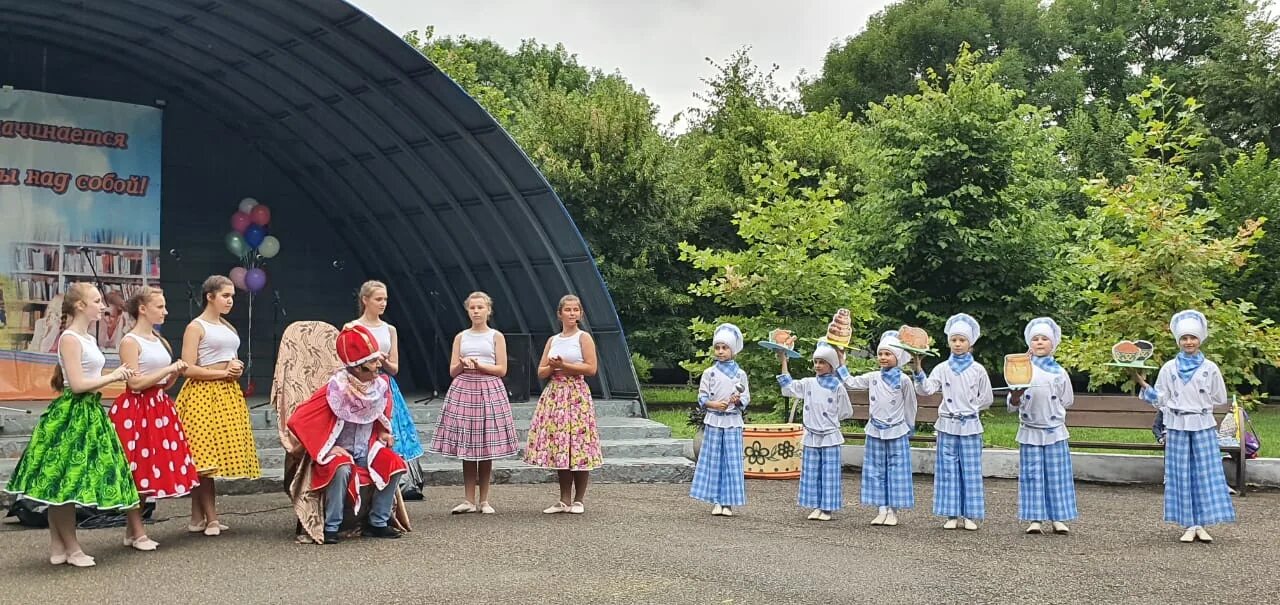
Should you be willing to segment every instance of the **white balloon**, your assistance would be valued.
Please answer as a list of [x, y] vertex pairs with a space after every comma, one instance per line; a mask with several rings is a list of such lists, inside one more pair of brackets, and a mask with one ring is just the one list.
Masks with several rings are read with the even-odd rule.
[[239, 202], [238, 210], [248, 215], [256, 205], [260, 204], [257, 200], [251, 197], [246, 197]]

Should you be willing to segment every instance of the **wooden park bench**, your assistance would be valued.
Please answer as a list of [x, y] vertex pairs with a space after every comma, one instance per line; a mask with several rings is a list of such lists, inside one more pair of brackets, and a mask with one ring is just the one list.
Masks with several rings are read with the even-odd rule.
[[[1076, 394], [1073, 406], [1067, 409], [1067, 428], [1141, 429], [1149, 433], [1155, 417], [1155, 408], [1133, 396], [1111, 395]], [[1164, 446], [1152, 440], [1143, 442], [1105, 442], [1080, 440], [1073, 437], [1069, 446], [1076, 448], [1154, 451], [1163, 451]], [[1235, 466], [1236, 474], [1235, 481], [1236, 491], [1245, 496], [1246, 458], [1242, 446], [1220, 445], [1220, 450], [1229, 456]], [[935, 424], [942, 395], [918, 396], [917, 423]], [[865, 422], [869, 419], [868, 394], [864, 391], [850, 393], [854, 411], [854, 420]], [[936, 444], [936, 435], [918, 433], [910, 437], [911, 443]], [[992, 408], [1003, 414], [1004, 392], [998, 392]], [[858, 432], [844, 431], [845, 440], [865, 440], [865, 434]], [[1214, 415], [1219, 422], [1229, 409]]]

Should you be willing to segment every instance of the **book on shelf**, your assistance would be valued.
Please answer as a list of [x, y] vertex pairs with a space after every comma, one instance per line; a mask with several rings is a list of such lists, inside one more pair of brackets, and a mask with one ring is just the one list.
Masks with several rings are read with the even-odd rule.
[[[101, 276], [134, 277], [143, 277], [143, 260], [140, 252], [119, 252], [104, 250], [91, 250], [86, 253], [75, 256], [69, 256], [65, 258], [63, 270], [68, 273], [87, 274], [95, 272]], [[86, 260], [86, 255], [92, 263], [92, 271]]]
[[59, 271], [59, 261], [61, 257], [61, 251], [58, 246], [44, 245], [19, 244], [14, 246], [14, 267], [16, 271], [34, 271], [55, 272]]
[[15, 277], [10, 280], [19, 300], [46, 303], [59, 294], [61, 289], [57, 278], [52, 276], [43, 278], [21, 276], [23, 277]]

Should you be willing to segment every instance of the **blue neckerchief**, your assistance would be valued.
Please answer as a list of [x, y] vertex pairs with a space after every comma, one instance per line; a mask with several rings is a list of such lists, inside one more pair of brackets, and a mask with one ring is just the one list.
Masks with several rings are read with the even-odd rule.
[[1057, 363], [1052, 355], [1042, 356], [1033, 356], [1032, 361], [1034, 365], [1050, 373], [1063, 373], [1063, 368]]
[[820, 386], [829, 390], [835, 390], [839, 387], [841, 383], [840, 379], [833, 374], [828, 373], [816, 377], [816, 378]]
[[973, 357], [971, 353], [966, 353], [961, 355], [952, 354], [949, 359], [948, 362], [952, 370], [957, 374], [961, 373], [973, 364]]
[[732, 359], [728, 361], [716, 361], [714, 367], [719, 371], [732, 380], [736, 380], [738, 378], [740, 369], [736, 361]]
[[1195, 373], [1203, 363], [1205, 359], [1203, 352], [1197, 351], [1196, 355], [1188, 355], [1183, 352], [1179, 352], [1176, 357], [1177, 361], [1177, 370], [1180, 378], [1184, 384], [1189, 382], [1193, 378]]
[[889, 386], [895, 390], [901, 388], [901, 380], [902, 374], [901, 369], [897, 367], [893, 367], [893, 368], [881, 370], [882, 377]]

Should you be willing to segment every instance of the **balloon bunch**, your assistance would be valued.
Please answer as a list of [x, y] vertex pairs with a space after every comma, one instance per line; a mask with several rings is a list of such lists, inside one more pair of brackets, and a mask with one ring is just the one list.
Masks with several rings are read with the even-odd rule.
[[243, 266], [236, 266], [230, 270], [229, 276], [237, 288], [256, 294], [267, 286], [267, 274], [258, 264], [259, 258], [271, 259], [280, 252], [280, 241], [275, 237], [268, 234], [268, 228], [271, 218], [271, 212], [268, 206], [248, 197], [240, 201], [238, 209], [231, 217], [230, 222], [233, 230], [226, 235], [225, 242], [228, 251], [240, 259]]

